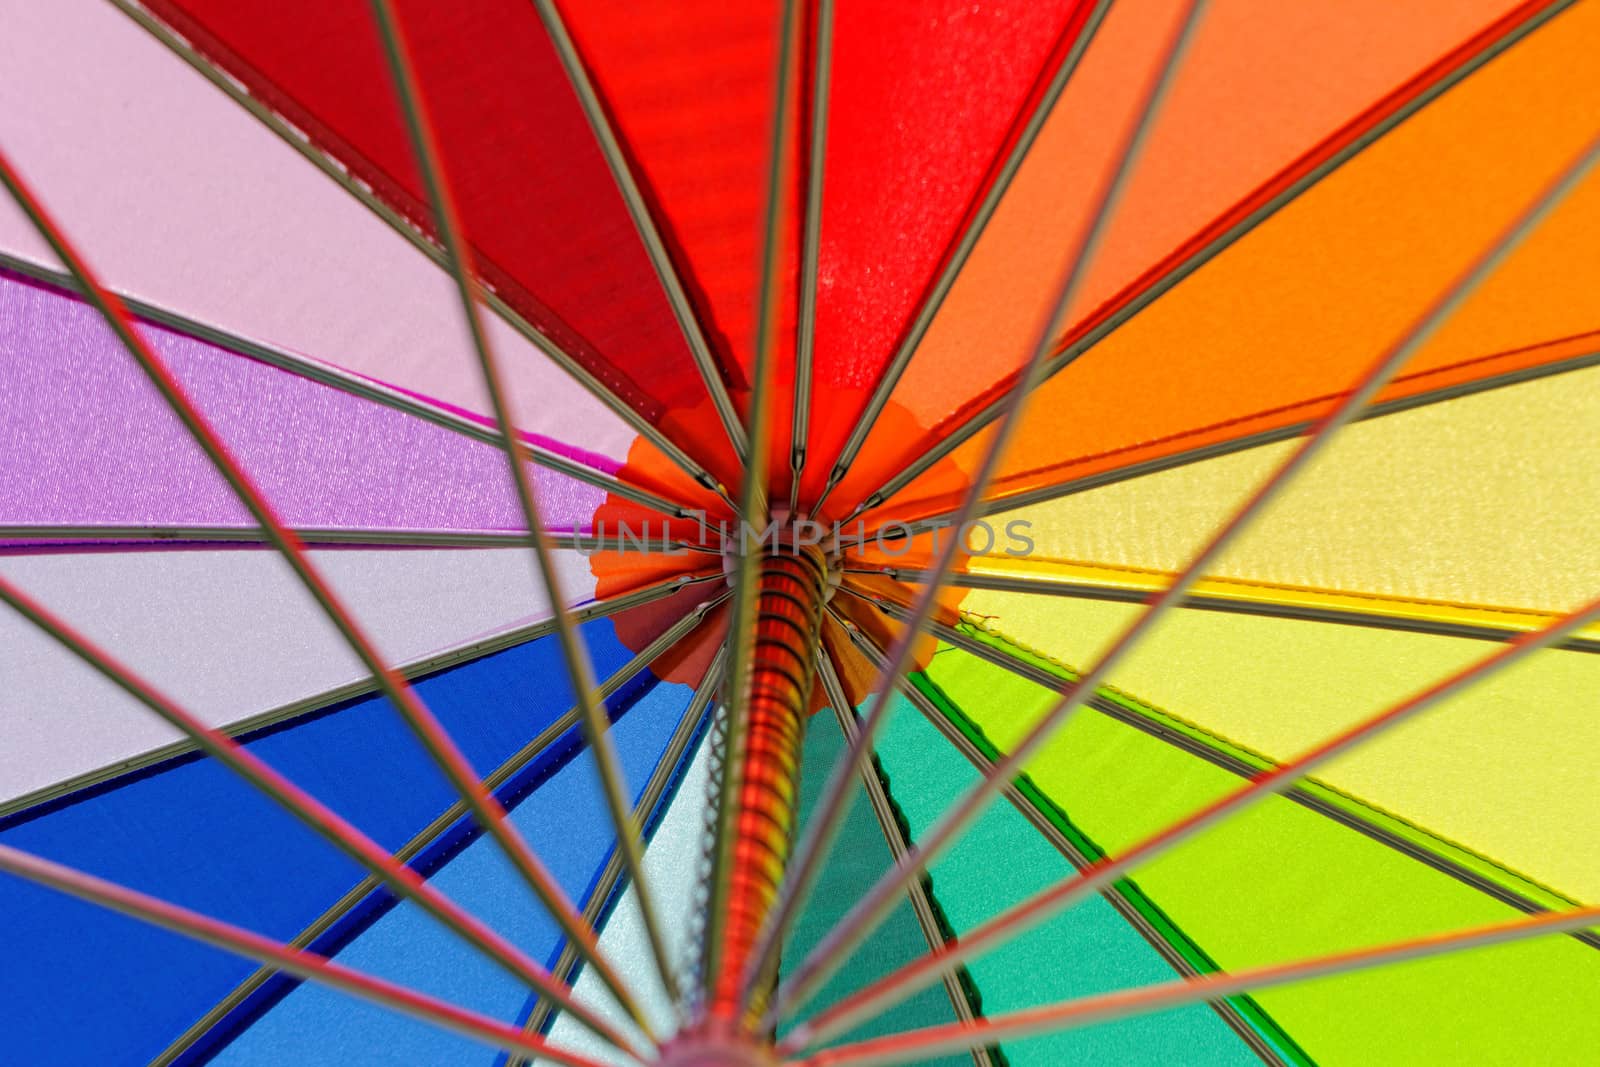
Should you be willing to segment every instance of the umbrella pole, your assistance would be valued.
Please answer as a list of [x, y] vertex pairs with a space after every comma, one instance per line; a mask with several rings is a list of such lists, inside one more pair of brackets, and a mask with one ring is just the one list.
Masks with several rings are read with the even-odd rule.
[[724, 914], [715, 934], [722, 949], [716, 954], [716, 973], [708, 976], [708, 994], [697, 1025], [686, 1036], [704, 1056], [708, 1040], [724, 1053], [747, 1056], [727, 1063], [761, 1063], [760, 1053], [748, 1046], [751, 1020], [759, 1017], [777, 974], [761, 975], [750, 1011], [744, 1008], [743, 989], [759, 943], [776, 902], [792, 844], [797, 802], [799, 758], [820, 646], [820, 618], [831, 587], [828, 562], [820, 548], [781, 535], [762, 548], [757, 564], [755, 617], [747, 698], [729, 711], [742, 717], [742, 727], [729, 732], [740, 739], [736, 750], [725, 753], [723, 788], [737, 789], [738, 815], [732, 826]]

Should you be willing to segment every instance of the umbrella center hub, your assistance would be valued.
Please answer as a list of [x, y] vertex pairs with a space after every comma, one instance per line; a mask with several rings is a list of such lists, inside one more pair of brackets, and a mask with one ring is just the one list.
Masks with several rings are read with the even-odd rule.
[[841, 550], [836, 533], [825, 524], [803, 514], [791, 516], [786, 507], [775, 507], [764, 530], [748, 525], [725, 531], [722, 549], [723, 573], [730, 586], [735, 582], [740, 557], [745, 548], [757, 556], [801, 556], [819, 560], [823, 574], [820, 605], [827, 605], [839, 587], [842, 574]]

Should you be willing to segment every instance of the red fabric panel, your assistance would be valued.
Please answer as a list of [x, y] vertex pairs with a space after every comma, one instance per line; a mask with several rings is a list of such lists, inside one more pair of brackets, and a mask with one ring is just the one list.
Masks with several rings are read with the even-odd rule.
[[730, 366], [729, 381], [736, 389], [746, 384], [754, 333], [760, 249], [780, 25], [778, 6], [692, 0], [635, 6], [621, 19], [612, 0], [564, 0], [559, 7], [625, 146], [692, 297], [697, 302], [709, 341]]
[[[1447, 4], [1396, 5], [1388, 0], [1343, 0], [1336, 4], [1260, 4], [1252, 0], [1217, 0], [1203, 15], [1121, 201], [1067, 318], [1069, 338], [1109, 317], [1240, 218], [1282, 193], [1330, 155], [1364, 139], [1381, 118], [1466, 59], [1454, 50], [1510, 6], [1510, 0], [1454, 0]], [[1118, 0], [1110, 12], [893, 397], [911, 432], [873, 432], [839, 495], [859, 499], [952, 429], [958, 419], [1001, 395], [1025, 359], [1064, 265], [1061, 259], [1093, 209], [1088, 193], [1112, 163], [1118, 140], [1137, 118], [1139, 86], [1155, 75], [1163, 37], [1185, 6], [1176, 0]], [[1086, 368], [1119, 362], [1104, 351], [1048, 384], [1030, 401], [1035, 411], [1102, 411], [1079, 391]], [[1126, 432], [1143, 441], [1167, 432], [1074, 417], [1073, 424], [1095, 439], [1088, 451], [1109, 448], [1105, 433]], [[1267, 276], [1286, 277], [1325, 254], [1316, 241], [1286, 250]], [[1037, 441], [1014, 440], [1005, 466], [1045, 463]], [[1209, 323], [1175, 344], [1179, 352], [1219, 340]], [[1170, 386], [1165, 349], [1147, 351], [1155, 378]], [[1262, 380], [1254, 365], [1235, 359], [1224, 378]], [[1141, 396], [1125, 365], [1110, 368], [1129, 396]], [[1382, 194], [1363, 208], [1368, 216], [1392, 207]], [[1259, 313], [1234, 310], [1241, 332]], [[1140, 317], [1171, 307], [1171, 294]], [[1260, 299], [1260, 286], [1232, 290]], [[1373, 268], [1370, 258], [1356, 274], [1365, 278]], [[1487, 44], [1480, 39], [1465, 53], [1475, 55]]]
[[[674, 0], [670, 3], [630, 5], [621, 19], [614, 0], [563, 0], [559, 7], [637, 177], [737, 405], [743, 410], [753, 359], [782, 5], [729, 3], [725, 0]], [[798, 55], [789, 122], [775, 376], [772, 411], [774, 492], [786, 489], [804, 151], [799, 128], [801, 101], [809, 99], [807, 57]], [[683, 412], [672, 425], [685, 434], [717, 418], [709, 407]]]
[[895, 4], [839, 4], [835, 20], [815, 361], [817, 400], [805, 486], [809, 495], [819, 492], [835, 457], [965, 222], [1013, 139], [1019, 116], [1027, 113], [1092, 6], [1084, 0], [930, 0], [911, 9]]
[[[477, 0], [462, 4], [396, 0], [462, 216], [486, 279], [505, 300], [646, 417], [659, 422], [666, 410], [699, 404], [705, 391], [613, 180], [532, 4], [524, 0]], [[150, 0], [149, 7], [222, 67], [411, 220], [432, 227], [373, 17], [363, 0]], [[708, 434], [704, 448], [680, 441], [705, 462], [714, 457], [718, 436]]]

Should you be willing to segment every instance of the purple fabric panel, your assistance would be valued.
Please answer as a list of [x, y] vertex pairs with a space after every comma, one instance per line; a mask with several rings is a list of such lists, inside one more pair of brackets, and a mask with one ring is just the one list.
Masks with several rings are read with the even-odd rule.
[[[10, 276], [0, 275], [0, 524], [249, 525], [252, 520], [93, 308], [80, 301]], [[176, 333], [146, 324], [145, 335], [288, 523], [299, 526], [398, 529], [502, 530], [523, 528], [501, 450], [419, 419]], [[554, 529], [584, 528], [604, 495], [600, 489], [533, 466], [545, 521]]]
[[[579, 462], [608, 474], [617, 474], [625, 464], [600, 453], [587, 450], [540, 434], [522, 431], [523, 440], [554, 454]], [[496, 424], [493, 419], [454, 404], [407, 389], [394, 383], [377, 382], [389, 389], [448, 413], [492, 429]], [[496, 362], [503, 366], [504, 358], [501, 354]], [[513, 420], [520, 417], [513, 411]], [[368, 377], [366, 381], [377, 381]]]

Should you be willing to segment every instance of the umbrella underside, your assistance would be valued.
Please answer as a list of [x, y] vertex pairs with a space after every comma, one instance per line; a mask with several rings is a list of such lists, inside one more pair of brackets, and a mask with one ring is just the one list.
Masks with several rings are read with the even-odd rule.
[[892, 5], [548, 2], [77, 0], [8, 11], [0, 58], [0, 560], [0, 1062], [572, 1064], [1583, 1063], [1600, 1044], [1599, 590], [1600, 467], [1581, 454], [1600, 422], [1597, 0], [1465, 0], [1447, 5], [1080, 0]]

